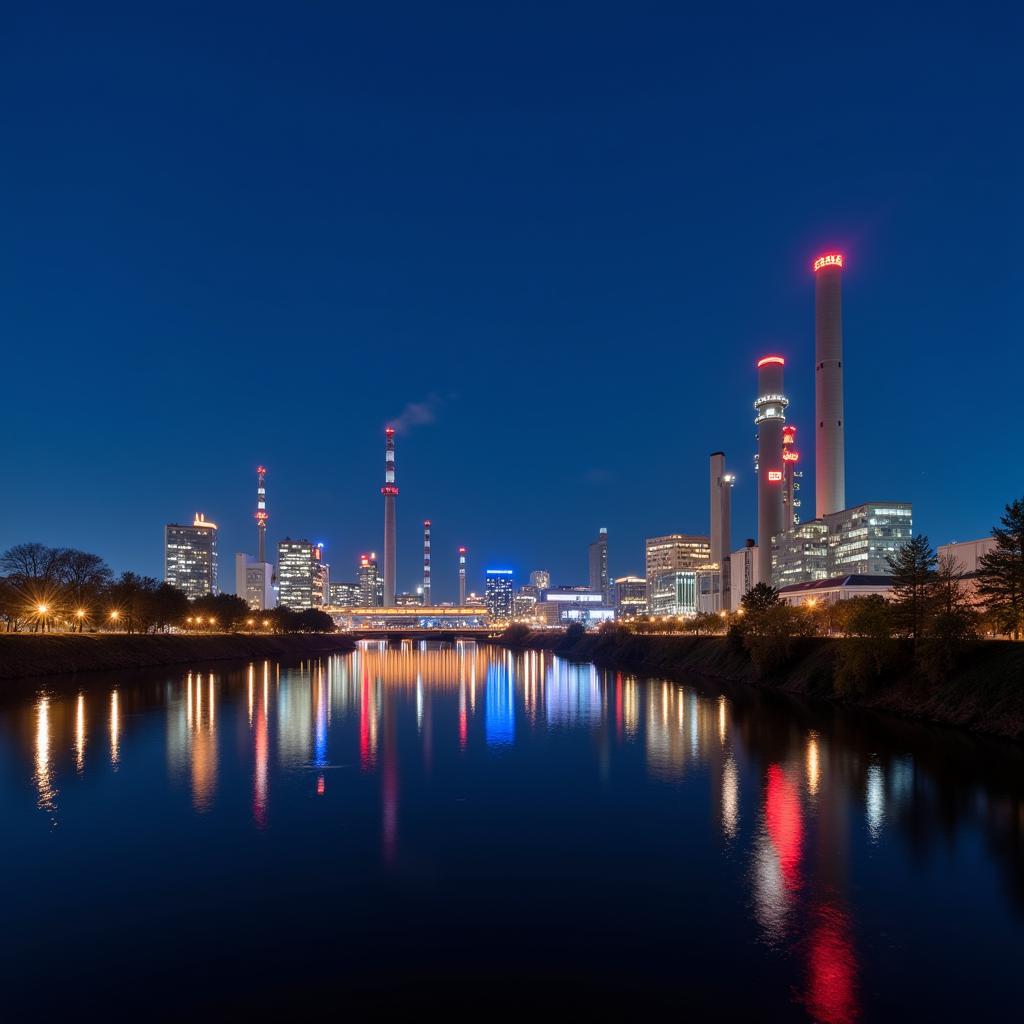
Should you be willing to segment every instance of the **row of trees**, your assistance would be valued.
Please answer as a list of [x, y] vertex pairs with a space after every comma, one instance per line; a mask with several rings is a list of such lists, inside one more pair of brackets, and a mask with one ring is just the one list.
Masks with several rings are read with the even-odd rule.
[[328, 614], [312, 609], [296, 613], [284, 607], [255, 615], [245, 600], [232, 594], [209, 595], [191, 602], [181, 590], [153, 578], [126, 571], [117, 578], [100, 556], [70, 548], [52, 548], [37, 543], [20, 544], [0, 554], [0, 621], [7, 632], [64, 630], [89, 631], [100, 629], [139, 633], [165, 631], [171, 628], [199, 631], [254, 630], [273, 632], [331, 632], [336, 627]]

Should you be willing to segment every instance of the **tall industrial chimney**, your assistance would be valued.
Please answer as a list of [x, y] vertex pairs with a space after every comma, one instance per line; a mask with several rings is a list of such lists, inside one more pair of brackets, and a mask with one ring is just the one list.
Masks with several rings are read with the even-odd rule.
[[424, 533], [423, 538], [423, 605], [428, 606], [432, 605], [431, 594], [431, 520], [425, 520], [423, 524]]
[[465, 606], [466, 594], [466, 548], [461, 546], [458, 550], [459, 582], [459, 607]]
[[710, 533], [711, 561], [721, 566], [724, 558], [731, 552], [731, 490], [735, 477], [725, 471], [725, 453], [716, 451], [710, 455]]
[[827, 253], [815, 259], [812, 266], [815, 277], [815, 411], [816, 415], [815, 460], [816, 514], [817, 519], [845, 508], [845, 455], [841, 281], [844, 256], [838, 253]]
[[758, 361], [759, 392], [754, 407], [757, 413], [755, 420], [758, 430], [758, 582], [771, 583], [771, 538], [784, 530], [782, 435], [788, 401], [784, 395], [784, 358], [772, 354]]
[[265, 484], [266, 468], [260, 464], [257, 468], [258, 483], [257, 488], [257, 509], [255, 516], [258, 527], [258, 562], [266, 563], [266, 527], [269, 516], [266, 510], [266, 495]]
[[381, 490], [384, 500], [384, 555], [383, 606], [392, 608], [395, 604], [396, 576], [396, 528], [395, 501], [398, 491], [395, 481], [395, 448], [394, 437], [395, 431], [393, 427], [387, 427], [385, 431], [386, 439], [385, 462], [385, 483]]
[[784, 466], [783, 495], [784, 515], [784, 532], [791, 532], [799, 522], [797, 510], [800, 506], [798, 494], [800, 487], [799, 479], [803, 475], [797, 469], [799, 454], [795, 441], [796, 427], [787, 423], [783, 429], [783, 450], [782, 455]]

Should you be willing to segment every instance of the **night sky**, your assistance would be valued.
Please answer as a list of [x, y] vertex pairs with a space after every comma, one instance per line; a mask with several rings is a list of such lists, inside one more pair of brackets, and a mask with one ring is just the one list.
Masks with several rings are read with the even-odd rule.
[[0, 39], [0, 338], [3, 355], [1, 548], [28, 539], [98, 551], [116, 568], [162, 575], [162, 526], [202, 511], [221, 525], [221, 586], [233, 590], [233, 551], [255, 551], [255, 465], [267, 464], [271, 543], [287, 535], [325, 542], [334, 580], [353, 579], [356, 555], [382, 546], [383, 425], [398, 418], [399, 590], [420, 582], [420, 521], [433, 519], [435, 597], [456, 595], [455, 547], [468, 545], [473, 589], [486, 565], [552, 569], [558, 583], [586, 582], [586, 546], [601, 525], [609, 528], [612, 573], [642, 572], [645, 535], [708, 531], [707, 454], [723, 448], [736, 474], [734, 547], [755, 530], [755, 357], [773, 351], [786, 356], [790, 417], [804, 443], [804, 518], [813, 517], [813, 255], [835, 246], [847, 255], [844, 283], [848, 501], [913, 500], [916, 526], [937, 543], [986, 535], [1006, 501], [1024, 494], [1021, 380], [1024, 145], [1020, 129], [1022, 15], [1010, 5], [728, 5], [728, 13], [682, 13], [686, 4], [247, 4], [8, 6]]

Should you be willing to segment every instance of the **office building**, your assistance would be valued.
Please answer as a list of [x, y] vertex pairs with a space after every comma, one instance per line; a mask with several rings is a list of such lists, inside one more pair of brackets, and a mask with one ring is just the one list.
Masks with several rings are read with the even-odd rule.
[[601, 594], [604, 605], [609, 605], [611, 600], [611, 592], [608, 567], [607, 529], [602, 527], [596, 540], [589, 545], [589, 585], [592, 592]]
[[828, 528], [829, 560], [829, 577], [836, 577], [851, 574], [888, 576], [891, 570], [886, 559], [913, 536], [912, 504], [902, 502], [880, 502], [863, 504], [825, 516], [824, 522]]
[[593, 592], [587, 587], [562, 587], [550, 588], [542, 592], [536, 607], [535, 615], [541, 621], [550, 626], [565, 625], [576, 622], [586, 625], [613, 620], [615, 609], [603, 603], [602, 594]]
[[773, 542], [772, 559], [772, 584], [777, 587], [826, 579], [830, 576], [829, 561], [828, 526], [819, 520], [811, 520], [777, 536]]
[[183, 591], [191, 600], [218, 593], [217, 577], [218, 567], [217, 544], [217, 525], [205, 519], [203, 513], [196, 513], [192, 525], [170, 524], [165, 525], [164, 544], [164, 578], [167, 583]]
[[273, 586], [273, 566], [269, 563], [252, 560], [247, 554], [239, 552], [235, 556], [235, 594], [246, 600], [252, 610], [261, 611], [273, 608], [276, 602]]
[[534, 570], [529, 575], [530, 585], [536, 588], [538, 592], [549, 589], [551, 585], [551, 576], [549, 571], [545, 570]]
[[513, 613], [514, 587], [513, 571], [508, 569], [486, 569], [485, 574], [485, 585], [484, 602], [491, 619], [497, 621], [506, 621], [511, 620]]
[[362, 592], [359, 583], [343, 582], [332, 582], [329, 587], [330, 595], [330, 606], [344, 608], [360, 606], [362, 602]]
[[532, 588], [522, 587], [516, 595], [513, 604], [513, 616], [516, 621], [528, 621], [533, 619], [535, 614], [538, 600], [537, 594]]
[[646, 575], [649, 599], [652, 594], [654, 582], [657, 576], [679, 571], [706, 567], [711, 561], [711, 553], [709, 536], [674, 534], [645, 539], [646, 557]]
[[691, 617], [697, 613], [697, 569], [690, 569], [659, 574], [655, 578], [650, 593], [649, 601], [651, 614], [657, 616], [678, 616]]
[[422, 589], [418, 589], [417, 593], [405, 592], [396, 593], [395, 607], [418, 607], [424, 605], [424, 597]]
[[357, 578], [360, 595], [359, 606], [364, 607], [375, 607], [383, 604], [382, 581], [380, 577], [375, 553], [361, 555], [357, 572]]
[[757, 471], [758, 483], [758, 571], [760, 579], [767, 580], [771, 578], [771, 546], [773, 537], [783, 532], [784, 526], [783, 495], [783, 429], [788, 401], [784, 393], [784, 358], [777, 355], [769, 355], [758, 360], [758, 397], [754, 404], [758, 437]]
[[304, 540], [286, 538], [278, 543], [278, 605], [297, 611], [321, 607], [329, 603], [329, 569], [322, 557], [323, 547]]
[[647, 614], [648, 597], [647, 582], [645, 578], [634, 576], [625, 576], [614, 580], [614, 602], [615, 618], [620, 619], [630, 619]]

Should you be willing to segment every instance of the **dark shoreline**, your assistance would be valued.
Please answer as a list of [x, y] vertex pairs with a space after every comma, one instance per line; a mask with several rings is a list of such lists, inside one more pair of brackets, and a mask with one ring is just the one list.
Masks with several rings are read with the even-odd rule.
[[1024, 742], [1024, 644], [1007, 641], [978, 642], [951, 677], [936, 685], [910, 675], [888, 680], [859, 695], [838, 695], [834, 685], [834, 669], [841, 638], [818, 638], [798, 641], [786, 667], [761, 678], [746, 652], [719, 636], [696, 637], [617, 634], [589, 634], [573, 639], [558, 633], [534, 633], [512, 642], [497, 636], [492, 642], [516, 650], [546, 650], [574, 661], [592, 663], [604, 668], [683, 681], [696, 675], [717, 682], [737, 683], [777, 693], [829, 701], [838, 705], [860, 708]]
[[284, 634], [271, 636], [240, 634], [192, 635], [180, 634], [50, 634], [43, 636], [28, 634], [0, 634], [0, 680], [18, 681], [46, 676], [152, 668], [189, 663], [250, 659], [289, 659], [348, 652], [356, 648], [351, 637], [339, 634]]

